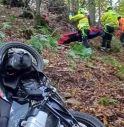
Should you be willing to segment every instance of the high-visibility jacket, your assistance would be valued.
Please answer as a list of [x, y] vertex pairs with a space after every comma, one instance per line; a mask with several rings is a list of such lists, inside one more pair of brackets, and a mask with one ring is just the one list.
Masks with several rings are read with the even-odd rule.
[[120, 30], [124, 32], [124, 18], [123, 18], [119, 19], [118, 23], [119, 21]]
[[119, 27], [118, 20], [118, 15], [115, 11], [111, 10], [110, 10], [106, 12], [105, 12], [101, 18], [101, 22], [103, 26], [109, 25], [110, 26], [115, 27]]
[[85, 29], [89, 29], [90, 26], [89, 25], [88, 17], [86, 15], [82, 14], [78, 14], [74, 16], [70, 16], [69, 18], [71, 21], [78, 22], [77, 25], [77, 26], [79, 30], [87, 28]]

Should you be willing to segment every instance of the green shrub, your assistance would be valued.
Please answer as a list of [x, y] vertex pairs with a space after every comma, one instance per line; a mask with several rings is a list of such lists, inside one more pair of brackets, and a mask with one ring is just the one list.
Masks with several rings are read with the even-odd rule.
[[52, 49], [53, 47], [53, 49], [56, 48], [57, 44], [56, 46], [56, 40], [49, 36], [43, 35], [37, 34], [39, 35], [36, 35], [32, 36], [30, 40], [29, 39], [28, 44], [32, 45], [32, 47], [34, 47], [40, 54], [41, 52], [44, 48], [46, 48]]
[[69, 51], [69, 56], [71, 56], [73, 58], [81, 58], [86, 59], [84, 58], [88, 59], [86, 58], [91, 58], [92, 54], [92, 50], [90, 48], [86, 48], [81, 44], [76, 44], [72, 46]]
[[5, 38], [5, 34], [4, 33], [0, 31], [0, 41], [1, 41]]
[[10, 17], [9, 15], [9, 21], [12, 23], [16, 21], [16, 16], [15, 15], [11, 15]]
[[115, 58], [111, 56], [106, 56], [108, 57], [102, 57], [102, 61], [104, 61], [106, 63], [111, 65], [117, 69], [117, 76], [122, 79], [124, 78], [124, 65], [121, 63]]
[[98, 102], [100, 104], [104, 106], [115, 105], [116, 105], [118, 101], [115, 99], [105, 96], [106, 97], [101, 97]]
[[102, 61], [104, 61], [106, 63], [111, 65], [115, 67], [121, 67], [121, 63], [114, 57], [110, 56], [104, 56], [102, 57]]
[[112, 51], [115, 52], [120, 52], [122, 46], [121, 45], [120, 41], [118, 39], [114, 38], [112, 42]]
[[124, 80], [124, 65], [121, 65], [118, 69], [117, 75], [119, 79], [120, 78], [122, 80]]
[[3, 30], [7, 29], [11, 29], [12, 27], [11, 23], [9, 22], [6, 22], [2, 23], [2, 29], [5, 29]]

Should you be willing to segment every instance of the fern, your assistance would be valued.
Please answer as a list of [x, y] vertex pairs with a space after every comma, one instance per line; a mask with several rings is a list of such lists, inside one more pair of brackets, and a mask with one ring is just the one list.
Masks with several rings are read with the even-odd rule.
[[31, 38], [28, 42], [28, 44], [32, 45], [32, 47], [34, 47], [40, 54], [41, 52], [44, 48], [53, 49], [57, 47], [55, 39], [52, 38], [52, 37], [44, 35], [38, 34], [40, 35], [35, 35], [31, 37]]
[[86, 57], [86, 59], [91, 57], [92, 53], [91, 49], [87, 48], [86, 48], [81, 44], [75, 44], [74, 47], [73, 45], [69, 51], [69, 56], [71, 56], [73, 58], [81, 58], [85, 59]]
[[2, 25], [2, 29], [11, 29], [12, 27], [11, 23], [9, 22], [4, 22]]
[[5, 37], [5, 34], [4, 33], [0, 31], [0, 38], [1, 42]]
[[102, 97], [100, 98], [98, 103], [105, 106], [114, 105], [116, 105], [118, 101], [112, 98], [108, 97], [104, 96], [106, 97]]

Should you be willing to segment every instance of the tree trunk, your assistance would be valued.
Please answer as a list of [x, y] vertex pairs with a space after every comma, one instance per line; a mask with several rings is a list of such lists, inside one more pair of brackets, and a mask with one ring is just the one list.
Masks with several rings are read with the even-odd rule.
[[100, 20], [101, 16], [101, 0], [99, 0], [98, 3], [98, 23], [99, 27], [101, 24]]
[[35, 27], [46, 26], [47, 24], [43, 17], [41, 17], [40, 10], [41, 5], [42, 1], [43, 0], [36, 0], [36, 12], [34, 16], [34, 25]]
[[88, 4], [89, 2], [88, 7], [89, 13], [91, 25], [95, 25], [96, 21], [95, 23], [95, 15], [96, 11], [95, 6], [95, 0], [88, 0]]

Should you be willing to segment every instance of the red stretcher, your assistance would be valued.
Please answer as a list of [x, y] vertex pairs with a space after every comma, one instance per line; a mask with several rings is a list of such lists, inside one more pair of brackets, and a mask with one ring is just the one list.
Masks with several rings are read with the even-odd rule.
[[[81, 42], [82, 41], [82, 37], [80, 32], [69, 32], [71, 33], [63, 34], [58, 41], [58, 43], [59, 45], [68, 44], [72, 42], [79, 41], [77, 42]], [[95, 27], [91, 27], [89, 31], [88, 39], [90, 39], [94, 38], [98, 36], [101, 36], [103, 34], [103, 30], [101, 28]]]

